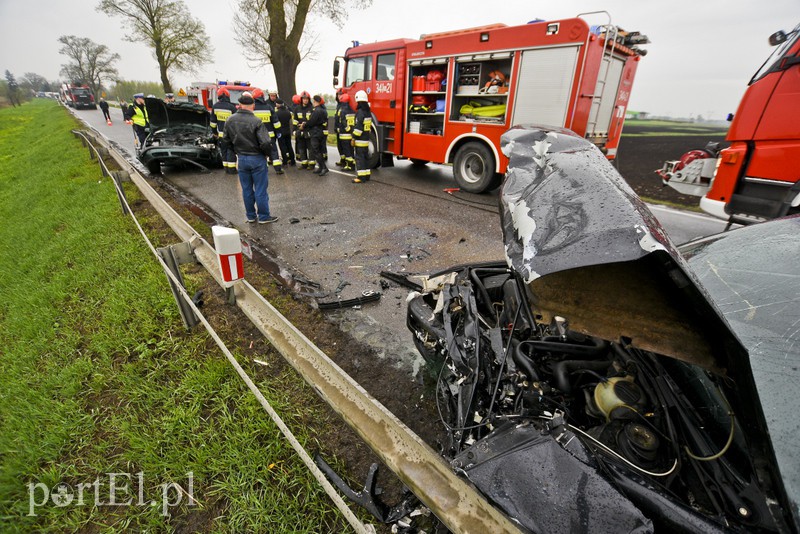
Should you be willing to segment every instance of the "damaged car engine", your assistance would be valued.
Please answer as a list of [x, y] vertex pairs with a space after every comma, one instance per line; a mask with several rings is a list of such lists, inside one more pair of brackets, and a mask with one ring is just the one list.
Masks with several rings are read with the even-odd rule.
[[533, 305], [529, 287], [513, 270], [502, 264], [468, 267], [427, 279], [428, 292], [410, 296], [407, 321], [416, 345], [436, 377], [436, 405], [446, 433], [441, 451], [455, 470], [474, 483], [483, 494], [527, 530], [549, 532], [573, 532], [582, 521], [590, 531], [723, 531], [727, 529], [773, 528], [761, 494], [757, 490], [731, 408], [710, 375], [702, 369], [634, 347], [627, 339], [608, 341], [571, 330], [568, 318], [554, 316], [545, 322]]
[[181, 127], [164, 128], [153, 132], [146, 142], [145, 147], [159, 147], [168, 146], [172, 147], [185, 146], [194, 146], [208, 150], [214, 150], [216, 147], [216, 142], [212, 135], [207, 132], [205, 128], [199, 128], [192, 125], [186, 125]]

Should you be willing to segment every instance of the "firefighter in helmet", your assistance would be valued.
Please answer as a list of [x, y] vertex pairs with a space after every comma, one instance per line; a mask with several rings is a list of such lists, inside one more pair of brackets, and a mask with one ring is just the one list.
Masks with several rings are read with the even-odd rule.
[[353, 137], [353, 145], [355, 148], [355, 157], [357, 177], [353, 179], [353, 183], [364, 183], [370, 181], [371, 173], [368, 163], [370, 139], [372, 127], [372, 116], [366, 91], [360, 90], [355, 95], [355, 99], [357, 106], [355, 120], [352, 133]]
[[341, 165], [343, 170], [355, 170], [355, 160], [353, 156], [352, 138], [352, 132], [355, 121], [355, 115], [350, 105], [350, 96], [346, 93], [341, 93], [338, 97], [338, 105], [335, 114], [335, 126], [338, 140], [338, 144], [340, 156], [340, 161], [335, 164]]
[[273, 107], [269, 102], [265, 101], [264, 93], [260, 88], [256, 88], [251, 92], [255, 102], [254, 113], [264, 124], [269, 134], [271, 145], [270, 159], [275, 170], [276, 174], [283, 174], [282, 165], [282, 160], [278, 157], [277, 140], [277, 133], [281, 123], [279, 121], [276, 128], [276, 118]]
[[303, 131], [308, 133], [311, 158], [316, 161], [318, 168], [312, 172], [321, 176], [326, 176], [329, 172], [325, 161], [323, 148], [326, 144], [328, 115], [324, 105], [324, 101], [320, 95], [313, 96], [314, 108], [309, 118], [303, 126]]
[[296, 141], [296, 153], [298, 168], [303, 169], [312, 169], [314, 166], [314, 161], [310, 159], [308, 152], [310, 135], [308, 131], [304, 130], [304, 126], [310, 117], [313, 111], [310, 94], [304, 90], [300, 95], [300, 104], [296, 106], [294, 113], [294, 118]]
[[[217, 95], [218, 101], [212, 106], [211, 120], [210, 124], [213, 133], [220, 138], [224, 137], [224, 129], [225, 123], [236, 110], [236, 106], [230, 100], [230, 94], [227, 88], [223, 86], [217, 90]], [[235, 152], [225, 144], [220, 144], [220, 148], [223, 166], [227, 174], [237, 174]]]

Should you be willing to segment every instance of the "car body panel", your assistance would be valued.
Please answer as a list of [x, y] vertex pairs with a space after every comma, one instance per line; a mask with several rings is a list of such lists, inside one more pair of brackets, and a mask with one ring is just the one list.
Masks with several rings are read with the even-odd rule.
[[[798, 311], [780, 305], [800, 301], [796, 255], [799, 241], [783, 231], [772, 243], [789, 249], [781, 256], [788, 267], [776, 272], [762, 301], [736, 298], [739, 285], [747, 285], [747, 268], [736, 271], [741, 277], [730, 287], [707, 261], [702, 279], [722, 284], [725, 313], [710, 292], [643, 203], [593, 145], [566, 130], [527, 126], [508, 130], [502, 142], [510, 163], [500, 201], [507, 265], [461, 266], [409, 300], [408, 324], [420, 352], [437, 371], [437, 406], [450, 440], [442, 447], [452, 466], [509, 515], [530, 530], [601, 530], [710, 532], [733, 530], [797, 531], [797, 464], [796, 459], [797, 401], [792, 398], [797, 370]], [[762, 308], [786, 314], [771, 333], [747, 320]], [[769, 382], [782, 393], [764, 402], [757, 387]], [[533, 508], [560, 510], [557, 521], [545, 524], [547, 514]], [[776, 339], [775, 349], [758, 348], [766, 335]], [[610, 498], [618, 508], [603, 514], [601, 504]], [[781, 282], [795, 285], [782, 302]], [[777, 439], [777, 456], [770, 430], [786, 433]], [[595, 474], [611, 484], [608, 490], [594, 480]], [[742, 330], [748, 349], [736, 335]], [[606, 407], [608, 391], [615, 402]]]

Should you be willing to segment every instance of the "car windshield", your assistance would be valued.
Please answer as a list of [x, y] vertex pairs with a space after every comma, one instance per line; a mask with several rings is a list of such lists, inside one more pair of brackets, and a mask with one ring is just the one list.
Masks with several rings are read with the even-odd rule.
[[800, 216], [761, 224], [684, 245], [681, 251], [749, 353], [753, 373], [779, 466], [789, 498], [794, 504], [794, 514], [800, 501], [800, 452], [796, 440], [800, 430], [800, 397], [797, 393], [797, 384], [800, 379], [800, 262], [797, 255], [800, 250]]
[[800, 35], [800, 24], [794, 28], [793, 32], [788, 32], [786, 41], [776, 46], [768, 58], [751, 79], [750, 84], [760, 79], [774, 68], [783, 57]]

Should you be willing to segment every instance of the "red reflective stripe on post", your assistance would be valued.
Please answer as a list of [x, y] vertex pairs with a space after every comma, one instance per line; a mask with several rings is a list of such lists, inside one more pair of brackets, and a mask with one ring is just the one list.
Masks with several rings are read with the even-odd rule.
[[227, 255], [220, 255], [220, 266], [223, 278], [224, 281], [230, 282], [238, 280], [243, 278], [243, 264], [242, 253]]

